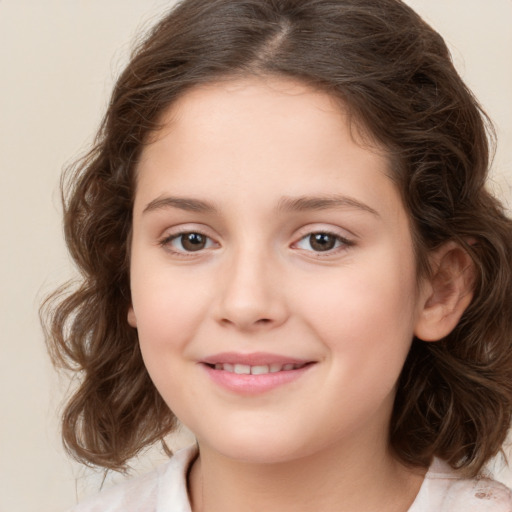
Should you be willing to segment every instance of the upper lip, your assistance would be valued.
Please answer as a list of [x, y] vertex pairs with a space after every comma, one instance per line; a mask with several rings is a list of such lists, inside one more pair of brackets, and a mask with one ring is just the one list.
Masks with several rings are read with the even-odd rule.
[[303, 359], [276, 354], [260, 352], [244, 354], [245, 353], [226, 352], [211, 355], [201, 359], [201, 363], [212, 365], [219, 364], [241, 364], [250, 366], [254, 366], [276, 364], [305, 364], [313, 361], [304, 359]]

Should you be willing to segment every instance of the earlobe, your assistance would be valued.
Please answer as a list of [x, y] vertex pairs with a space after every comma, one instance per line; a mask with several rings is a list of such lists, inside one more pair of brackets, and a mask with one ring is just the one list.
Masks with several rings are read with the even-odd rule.
[[127, 318], [128, 324], [132, 327], [136, 328], [137, 326], [137, 322], [135, 314], [133, 308], [133, 306], [130, 306], [128, 310]]
[[445, 337], [455, 328], [464, 312], [472, 300], [475, 277], [475, 266], [468, 253], [458, 244], [454, 242], [448, 242], [432, 254], [431, 259], [432, 274], [424, 285], [421, 299], [422, 307], [417, 320], [414, 333], [416, 337], [425, 341], [437, 341]]

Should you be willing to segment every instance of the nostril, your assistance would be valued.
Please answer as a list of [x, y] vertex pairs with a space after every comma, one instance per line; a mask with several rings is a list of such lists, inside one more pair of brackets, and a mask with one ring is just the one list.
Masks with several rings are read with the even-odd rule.
[[[253, 325], [267, 325], [273, 322], [272, 321], [272, 320], [268, 318], [262, 318], [253, 322]], [[221, 323], [225, 325], [237, 325], [238, 323], [228, 318], [223, 318], [222, 320], [221, 318]]]

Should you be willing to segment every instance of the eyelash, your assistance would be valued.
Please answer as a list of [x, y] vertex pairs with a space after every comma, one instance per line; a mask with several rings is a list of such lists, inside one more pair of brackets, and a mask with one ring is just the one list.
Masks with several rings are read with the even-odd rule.
[[320, 230], [316, 231], [310, 231], [305, 235], [301, 237], [298, 241], [293, 244], [293, 246], [297, 246], [302, 242], [309, 239], [311, 244], [311, 237], [317, 235], [326, 236], [334, 238], [334, 242], [336, 245], [332, 248], [328, 249], [324, 251], [319, 251], [304, 249], [306, 252], [310, 252], [318, 258], [324, 257], [328, 257], [339, 253], [346, 250], [350, 247], [354, 245], [353, 241], [336, 233], [325, 230]]
[[[318, 258], [331, 256], [347, 249], [355, 244], [352, 240], [335, 233], [325, 230], [320, 230], [316, 231], [311, 231], [302, 236], [298, 241], [293, 243], [291, 247], [296, 247], [301, 250], [312, 253]], [[201, 248], [196, 251], [178, 250], [174, 249], [171, 243], [176, 240], [182, 239], [186, 235], [198, 235], [206, 239], [206, 244], [213, 241], [211, 237], [198, 230], [186, 230], [166, 236], [159, 241], [159, 245], [178, 257], [193, 257], [196, 253], [200, 253], [210, 248], [215, 242], [208, 247]], [[315, 235], [322, 235], [334, 238], [335, 246], [324, 251], [319, 251], [304, 249], [296, 246], [302, 242], [310, 238]], [[181, 244], [183, 248], [183, 240]]]
[[[205, 250], [207, 248], [202, 248], [196, 251], [177, 250], [172, 247], [172, 241], [182, 239], [186, 235], [198, 235], [205, 238], [207, 243], [212, 241], [211, 237], [210, 237], [203, 232], [199, 230], [186, 230], [166, 236], [159, 241], [159, 245], [164, 248], [170, 252], [174, 255], [181, 257], [189, 257], [194, 256], [195, 252], [199, 253]], [[183, 248], [183, 240], [181, 244]]]

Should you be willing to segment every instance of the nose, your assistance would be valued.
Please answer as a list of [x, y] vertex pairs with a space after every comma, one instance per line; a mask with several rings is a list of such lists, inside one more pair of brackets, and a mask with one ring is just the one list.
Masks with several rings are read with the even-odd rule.
[[276, 264], [269, 255], [255, 248], [249, 248], [233, 256], [222, 273], [220, 291], [217, 301], [217, 321], [226, 327], [230, 327], [245, 331], [254, 331], [271, 329], [282, 325], [288, 317], [288, 310], [279, 270]]

